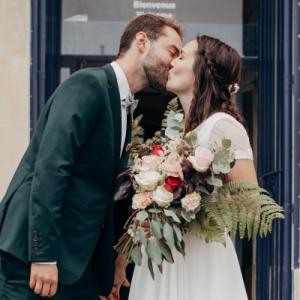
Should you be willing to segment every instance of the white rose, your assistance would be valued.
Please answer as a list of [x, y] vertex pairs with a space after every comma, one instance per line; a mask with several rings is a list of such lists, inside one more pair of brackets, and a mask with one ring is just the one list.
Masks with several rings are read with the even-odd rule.
[[153, 201], [157, 203], [159, 207], [168, 207], [173, 200], [174, 199], [173, 194], [174, 193], [169, 192], [162, 186], [158, 186], [156, 190], [153, 193]]
[[137, 183], [140, 187], [146, 191], [153, 191], [156, 187], [158, 183], [161, 179], [161, 175], [159, 172], [155, 171], [144, 171], [146, 172], [142, 172], [134, 176], [135, 179]]
[[194, 192], [189, 194], [188, 194], [183, 198], [181, 199], [182, 207], [186, 209], [188, 211], [194, 211], [199, 207], [201, 198], [200, 194]]
[[152, 192], [148, 192], [144, 193], [139, 193], [134, 195], [132, 201], [132, 208], [135, 209], [144, 209], [149, 206], [152, 202], [152, 198], [153, 194]]

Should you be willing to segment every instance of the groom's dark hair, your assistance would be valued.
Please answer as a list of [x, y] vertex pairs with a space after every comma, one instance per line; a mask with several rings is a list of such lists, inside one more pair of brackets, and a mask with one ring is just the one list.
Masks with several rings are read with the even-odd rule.
[[130, 47], [137, 33], [142, 31], [146, 33], [149, 40], [157, 40], [162, 34], [162, 29], [166, 26], [173, 28], [178, 34], [182, 38], [183, 34], [182, 29], [180, 25], [176, 23], [175, 19], [167, 19], [163, 17], [157, 15], [149, 14], [144, 14], [133, 19], [128, 23], [121, 37], [119, 50], [118, 57], [125, 53]]

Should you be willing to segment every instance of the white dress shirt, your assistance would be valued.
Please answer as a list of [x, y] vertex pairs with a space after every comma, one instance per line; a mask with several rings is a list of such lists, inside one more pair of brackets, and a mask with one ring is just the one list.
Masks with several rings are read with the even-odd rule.
[[[111, 64], [116, 76], [120, 95], [120, 101], [121, 101], [127, 97], [132, 95], [129, 85], [128, 81], [124, 72], [118, 63], [114, 61]], [[120, 155], [121, 157], [125, 141], [127, 126], [127, 114], [126, 107], [121, 104], [121, 144]]]

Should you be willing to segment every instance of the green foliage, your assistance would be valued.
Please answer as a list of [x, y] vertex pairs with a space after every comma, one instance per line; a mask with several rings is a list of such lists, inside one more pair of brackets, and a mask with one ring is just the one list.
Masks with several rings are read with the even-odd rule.
[[151, 232], [155, 238], [156, 237], [157, 239], [161, 239], [162, 238], [161, 227], [160, 221], [153, 219], [150, 224]]
[[225, 243], [225, 238], [224, 233], [228, 231], [233, 239], [234, 239], [238, 230], [241, 239], [248, 237], [248, 239], [255, 238], [258, 233], [260, 237], [264, 237], [271, 233], [273, 220], [278, 219], [284, 219], [284, 210], [269, 196], [265, 190], [252, 183], [240, 182], [229, 182], [219, 189], [218, 194], [213, 194], [202, 197], [201, 209], [194, 221], [190, 223], [189, 228], [192, 233], [208, 241], [215, 241]]
[[162, 255], [157, 239], [149, 239], [147, 242], [146, 252], [147, 252], [149, 259], [150, 257], [152, 261], [158, 265], [159, 265], [162, 263], [162, 259], [163, 259]]
[[162, 128], [166, 128], [167, 126], [167, 118], [170, 112], [181, 113], [182, 111], [182, 110], [179, 106], [178, 98], [176, 97], [175, 97], [168, 103], [166, 111], [164, 113], [164, 117], [165, 117], [162, 121]]
[[141, 265], [142, 261], [142, 254], [141, 247], [137, 246], [135, 246], [132, 251], [131, 254], [131, 258], [134, 263], [134, 264], [139, 265]]
[[226, 174], [230, 172], [231, 168], [230, 164], [234, 161], [234, 153], [231, 149], [231, 140], [225, 139], [223, 139], [222, 143], [222, 147], [219, 148], [217, 152], [215, 152], [212, 166], [214, 174], [221, 174], [219, 173]]

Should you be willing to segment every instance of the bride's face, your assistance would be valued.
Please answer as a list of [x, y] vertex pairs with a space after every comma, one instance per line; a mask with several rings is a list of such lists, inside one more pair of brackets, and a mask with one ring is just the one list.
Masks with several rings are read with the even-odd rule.
[[189, 94], [193, 92], [194, 83], [195, 79], [193, 70], [193, 66], [195, 57], [195, 52], [197, 49], [197, 44], [196, 40], [192, 40], [192, 41], [186, 44], [182, 50], [181, 55], [172, 61], [171, 65], [172, 67], [169, 72], [168, 79], [166, 87], [167, 89], [175, 94], [180, 95], [185, 94]]

